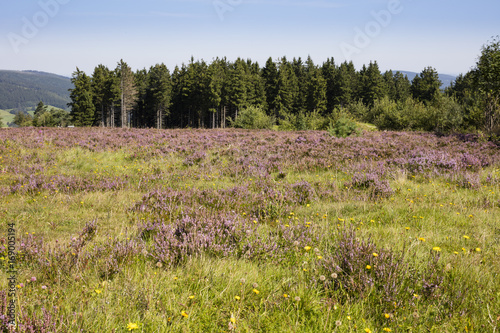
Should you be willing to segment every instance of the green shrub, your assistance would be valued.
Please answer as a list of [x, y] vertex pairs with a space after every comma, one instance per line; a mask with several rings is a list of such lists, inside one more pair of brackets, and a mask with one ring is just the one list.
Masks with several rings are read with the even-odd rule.
[[238, 116], [234, 121], [230, 120], [232, 126], [236, 128], [251, 129], [271, 129], [274, 124], [274, 119], [266, 114], [260, 107], [250, 106], [240, 112]]
[[355, 121], [346, 115], [342, 115], [332, 126], [331, 122], [328, 128], [328, 131], [332, 136], [344, 138], [354, 134], [359, 134], [360, 131]]

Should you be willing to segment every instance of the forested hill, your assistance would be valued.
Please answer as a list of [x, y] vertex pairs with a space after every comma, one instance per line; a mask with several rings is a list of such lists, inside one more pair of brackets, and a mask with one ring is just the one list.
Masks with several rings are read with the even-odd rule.
[[22, 71], [0, 70], [0, 109], [6, 109], [34, 107], [42, 100], [44, 104], [53, 106], [64, 109], [68, 109], [67, 105], [70, 101], [68, 89], [73, 87], [69, 78], [49, 73], [34, 71]]

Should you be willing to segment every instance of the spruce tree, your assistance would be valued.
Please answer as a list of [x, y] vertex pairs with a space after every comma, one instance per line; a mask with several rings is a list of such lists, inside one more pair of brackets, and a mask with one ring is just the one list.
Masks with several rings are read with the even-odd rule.
[[322, 71], [322, 75], [326, 82], [326, 108], [329, 113], [334, 109], [335, 105], [335, 82], [337, 74], [337, 69], [335, 64], [334, 57], [327, 59], [327, 61], [323, 63], [321, 70]]
[[358, 88], [358, 74], [355, 69], [354, 65], [351, 60], [351, 62], [345, 62], [340, 65], [337, 72], [337, 76], [335, 80], [334, 86], [335, 96], [335, 103], [337, 106], [346, 107], [351, 103], [355, 101], [356, 99]]
[[71, 111], [72, 121], [75, 126], [92, 126], [94, 122], [95, 107], [93, 101], [91, 82], [90, 77], [87, 75], [77, 67], [75, 72], [73, 74], [71, 81], [74, 86], [74, 89], [69, 89], [71, 102], [67, 105], [71, 107]]
[[101, 64], [95, 67], [91, 80], [93, 100], [94, 105], [96, 109], [95, 116], [95, 124], [99, 124], [101, 127], [105, 127], [106, 122], [108, 107], [109, 102], [107, 98], [107, 85], [108, 77], [110, 74], [109, 68]]
[[321, 114], [325, 114], [327, 106], [326, 87], [326, 81], [323, 76], [321, 70], [315, 65], [310, 57], [309, 57], [306, 63], [307, 65], [307, 72], [306, 81], [307, 85], [305, 90], [307, 94], [306, 97], [306, 106], [308, 112], [317, 112]]
[[431, 67], [426, 67], [421, 73], [416, 75], [414, 79], [412, 80], [411, 91], [414, 98], [422, 102], [429, 103], [433, 102], [440, 92], [440, 87], [442, 83], [439, 79], [439, 75], [435, 69]]
[[151, 67], [149, 71], [149, 75], [147, 89], [147, 106], [153, 111], [154, 117], [154, 124], [157, 129], [164, 128], [165, 124], [164, 123], [165, 117], [169, 115], [169, 108], [171, 103], [172, 93], [171, 80], [170, 73], [166, 65], [162, 63]]
[[269, 57], [262, 71], [262, 76], [264, 81], [265, 95], [266, 93], [267, 114], [269, 115], [278, 116], [278, 107], [277, 103], [278, 91], [278, 83], [279, 77], [278, 68], [275, 62]]
[[131, 112], [136, 102], [137, 95], [137, 91], [135, 85], [134, 74], [128, 64], [121, 59], [117, 67], [117, 72], [120, 79], [120, 92], [121, 94], [120, 99], [121, 103], [120, 108], [120, 125], [122, 128], [130, 126], [131, 118]]

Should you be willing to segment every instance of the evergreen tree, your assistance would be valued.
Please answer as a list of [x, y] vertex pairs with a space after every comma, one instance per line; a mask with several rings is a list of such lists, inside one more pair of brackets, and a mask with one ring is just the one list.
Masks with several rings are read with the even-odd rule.
[[109, 101], [108, 94], [108, 82], [110, 74], [110, 70], [104, 65], [100, 64], [94, 70], [91, 80], [92, 91], [93, 99], [93, 103], [96, 109], [94, 123], [99, 125], [103, 127], [106, 125], [106, 121]]
[[327, 105], [326, 88], [326, 81], [323, 76], [321, 70], [315, 65], [310, 57], [309, 57], [306, 63], [307, 67], [307, 74], [306, 81], [307, 85], [305, 90], [307, 94], [306, 97], [306, 107], [308, 112], [317, 112], [320, 114], [325, 114]]
[[40, 101], [37, 105], [36, 109], [35, 110], [33, 120], [32, 122], [33, 126], [37, 127], [46, 126], [51, 126], [51, 124], [47, 124], [47, 120], [52, 121], [43, 115], [48, 111], [46, 105], [44, 105], [43, 101]]
[[264, 81], [264, 85], [266, 96], [267, 110], [267, 114], [277, 116], [278, 114], [278, 107], [277, 103], [278, 99], [278, 85], [279, 77], [278, 68], [275, 62], [274, 62], [270, 56], [267, 61], [265, 66], [262, 71], [262, 76]]
[[93, 100], [90, 76], [87, 75], [77, 67], [76, 71], [73, 74], [71, 81], [74, 85], [74, 89], [69, 89], [71, 101], [68, 105], [72, 108], [71, 112], [72, 120], [75, 126], [92, 126], [94, 122], [94, 116], [95, 108]]
[[298, 59], [294, 58], [290, 64], [293, 70], [294, 76], [296, 79], [298, 88], [297, 93], [293, 98], [293, 104], [290, 109], [289, 112], [293, 114], [304, 114], [308, 109], [308, 103], [309, 93], [312, 76], [311, 74], [315, 72], [315, 66], [312, 60], [309, 55], [305, 65], [300, 57]]
[[394, 74], [393, 80], [394, 88], [394, 95], [390, 97], [395, 101], [402, 102], [406, 100], [410, 97], [411, 97], [411, 83], [407, 76], [398, 71]]
[[120, 102], [121, 100], [120, 111], [120, 124], [122, 128], [126, 127], [130, 127], [131, 117], [131, 112], [136, 103], [137, 95], [137, 91], [135, 85], [134, 74], [128, 64], [121, 59], [116, 69], [118, 76], [120, 79], [120, 91], [121, 95]]
[[340, 65], [338, 69], [334, 87], [335, 95], [335, 105], [345, 107], [354, 102], [357, 95], [358, 85], [358, 75], [355, 69], [354, 65], [351, 60], [351, 62], [345, 62]]
[[359, 98], [363, 100], [364, 104], [369, 107], [373, 107], [374, 101], [383, 97], [387, 94], [387, 87], [385, 83], [384, 78], [381, 73], [378, 66], [377, 62], [370, 62], [368, 67], [363, 66], [363, 69], [360, 73], [360, 93]]
[[334, 59], [333, 57], [328, 59], [323, 64], [322, 69], [321, 67], [323, 77], [326, 82], [326, 108], [328, 112], [334, 111], [335, 103], [335, 82], [337, 74], [337, 70]]
[[440, 87], [442, 83], [439, 79], [439, 75], [435, 69], [431, 67], [426, 67], [421, 73], [416, 75], [412, 82], [411, 89], [412, 94], [414, 98], [422, 102], [429, 103], [433, 102], [440, 92]]
[[221, 60], [217, 57], [208, 67], [208, 74], [209, 80], [208, 95], [209, 111], [212, 116], [212, 128], [220, 127], [224, 128], [225, 122], [225, 116], [223, 113], [222, 101], [223, 99], [223, 88], [225, 83], [226, 77], [226, 70], [225, 61]]
[[293, 107], [298, 97], [299, 91], [299, 87], [298, 80], [293, 69], [292, 65], [287, 61], [286, 57], [282, 57], [279, 65], [278, 78], [277, 97], [275, 102], [277, 109], [278, 117], [283, 118], [288, 116], [296, 111]]
[[170, 73], [166, 65], [162, 64], [158, 64], [150, 68], [149, 73], [149, 79], [147, 89], [147, 106], [153, 111], [154, 117], [154, 123], [156, 128], [160, 129], [164, 127], [164, 118], [169, 115], [169, 108], [171, 103], [172, 93], [171, 80]]
[[145, 69], [137, 70], [134, 76], [135, 85], [137, 93], [137, 99], [133, 111], [133, 127], [156, 127], [152, 108], [148, 106], [152, 104], [148, 99], [148, 89], [149, 79], [150, 73]]
[[237, 119], [238, 111], [244, 109], [248, 104], [248, 94], [249, 86], [247, 70], [247, 65], [245, 61], [239, 58], [230, 67], [228, 75], [228, 84], [227, 88], [228, 98], [229, 103], [234, 110], [234, 119]]
[[490, 44], [483, 46], [481, 54], [476, 65], [475, 78], [475, 85], [482, 100], [482, 105], [484, 110], [485, 130], [490, 133], [500, 134], [500, 37], [497, 36]]

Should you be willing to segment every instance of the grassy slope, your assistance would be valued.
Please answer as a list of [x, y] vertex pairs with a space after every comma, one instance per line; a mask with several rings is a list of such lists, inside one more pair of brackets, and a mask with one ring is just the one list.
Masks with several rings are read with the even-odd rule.
[[[4, 127], [7, 127], [7, 123], [12, 122], [13, 122], [15, 115], [14, 115], [10, 113], [11, 109], [9, 110], [1, 110], [0, 108], [0, 118], [2, 118], [2, 121], [4, 125]], [[30, 109], [32, 110], [28, 110], [28, 113], [33, 116], [34, 112], [34, 110]], [[48, 105], [48, 108], [51, 109], [56, 108], [56, 107]]]
[[[345, 223], [357, 230], [358, 237], [371, 240], [381, 248], [404, 249], [410, 255], [407, 259], [419, 271], [423, 271], [432, 248], [439, 246], [447, 281], [440, 294], [454, 293], [446, 288], [456, 288], [466, 293], [464, 303], [470, 305], [470, 309], [453, 312], [450, 318], [442, 317], [450, 301], [438, 297], [432, 301], [416, 296], [401, 296], [407, 302], [405, 307], [390, 309], [376, 303], [377, 291], [373, 290], [363, 298], [343, 302], [341, 293], [325, 294], [312, 280], [317, 281], [322, 259], [301, 247], [296, 249], [297, 265], [278, 265], [272, 262], [231, 258], [217, 258], [207, 255], [191, 258], [183, 265], [171, 268], [161, 267], [139, 255], [123, 267], [122, 271], [109, 280], [100, 276], [98, 265], [66, 274], [57, 272], [59, 267], [45, 272], [29, 266], [21, 270], [20, 281], [27, 281], [33, 276], [39, 277], [35, 283], [28, 282], [18, 293], [24, 311], [40, 313], [42, 307], [50, 310], [55, 305], [59, 310], [53, 313], [58, 331], [78, 331], [124, 332], [129, 322], [138, 323], [144, 332], [184, 331], [189, 332], [227, 331], [231, 329], [230, 318], [235, 318], [237, 332], [277, 331], [302, 332], [363, 332], [365, 328], [377, 333], [386, 327], [398, 332], [452, 332], [461, 331], [490, 332], [499, 326], [497, 318], [500, 314], [499, 251], [499, 206], [487, 204], [499, 201], [500, 185], [486, 185], [476, 189], [461, 188], [440, 178], [429, 179], [402, 173], [394, 174], [390, 184], [397, 192], [386, 200], [359, 200], [354, 197], [345, 201], [315, 200], [307, 205], [299, 205], [282, 217], [280, 223], [299, 224], [307, 220], [318, 239], [309, 245], [320, 250], [324, 257], [334, 241], [320, 235], [337, 235]], [[168, 172], [168, 183], [153, 185], [179, 189], [202, 188], [228, 188], [232, 186], [251, 186], [258, 180], [254, 177], [221, 176], [215, 168], [210, 173], [196, 165], [186, 168], [179, 154], [165, 155], [146, 160], [131, 159], [125, 150], [94, 152], [78, 147], [58, 149], [48, 144], [44, 150], [16, 146], [2, 151], [3, 167], [24, 156], [34, 156], [45, 165], [44, 175], [77, 175], [89, 179], [97, 175], [104, 177], [128, 177], [129, 185], [118, 191], [57, 193], [47, 192], [8, 195], [0, 197], [0, 218], [5, 222], [15, 221], [19, 234], [32, 233], [43, 236], [46, 243], [55, 245], [57, 240], [65, 244], [83, 228], [88, 221], [97, 219], [99, 228], [95, 244], [105, 243], [109, 238], [120, 240], [137, 237], [137, 224], [146, 216], [129, 210], [149, 189], [141, 185], [141, 176]], [[336, 168], [322, 170], [289, 172], [283, 182], [292, 184], [301, 181], [324, 183], [333, 182], [340, 188], [351, 177]], [[18, 175], [0, 172], [0, 186], [7, 187], [14, 183]], [[491, 167], [480, 172], [483, 178], [490, 173], [498, 175], [499, 169]], [[6, 274], [3, 270], [0, 276], [1, 289], [6, 289]], [[261, 230], [271, 229], [270, 221], [262, 221]], [[248, 216], [251, 210], [237, 210], [240, 216]], [[185, 311], [189, 317], [183, 317], [180, 311]], [[40, 289], [42, 285], [49, 285], [47, 290]]]

